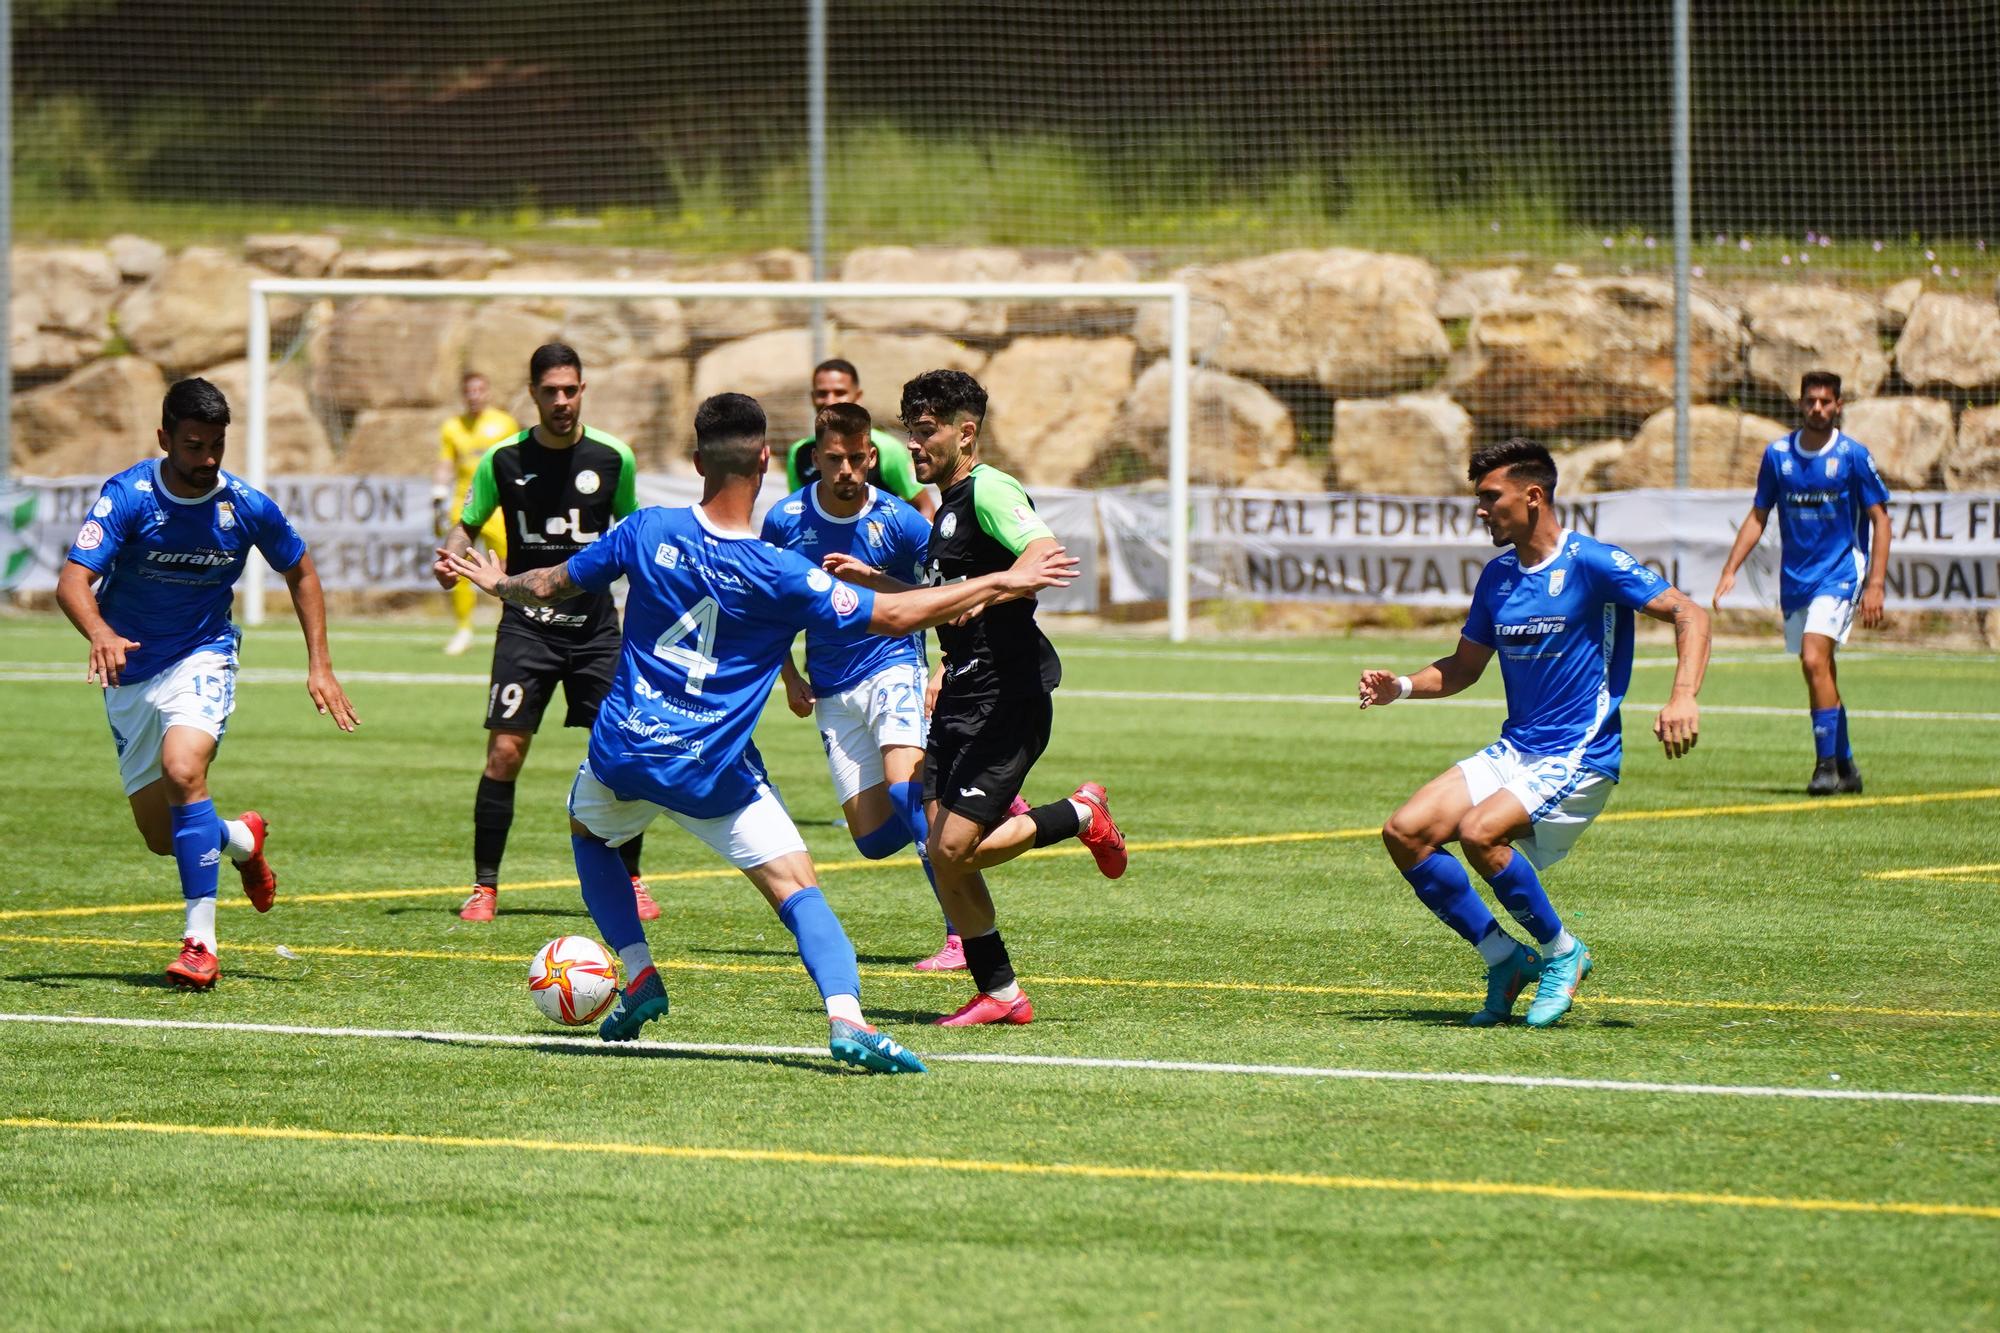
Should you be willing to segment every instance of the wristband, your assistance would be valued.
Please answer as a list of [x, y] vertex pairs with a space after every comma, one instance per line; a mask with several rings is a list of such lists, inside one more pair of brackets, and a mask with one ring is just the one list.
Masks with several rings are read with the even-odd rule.
[[1414, 687], [1411, 677], [1404, 675], [1397, 678], [1398, 693], [1397, 698], [1399, 700], [1410, 697]]

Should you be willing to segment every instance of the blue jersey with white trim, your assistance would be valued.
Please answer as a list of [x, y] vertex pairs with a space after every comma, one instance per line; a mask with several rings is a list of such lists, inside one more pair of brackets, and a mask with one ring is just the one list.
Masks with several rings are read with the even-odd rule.
[[1565, 757], [1617, 780], [1622, 754], [1620, 707], [1629, 684], [1633, 658], [1634, 610], [1644, 607], [1670, 585], [1623, 549], [1565, 529], [1553, 554], [1533, 569], [1523, 569], [1514, 550], [1490, 560], [1476, 585], [1463, 633], [1468, 640], [1494, 649], [1499, 656], [1508, 709], [1501, 735], [1528, 755]]
[[[818, 502], [817, 482], [807, 485], [771, 508], [761, 530], [764, 541], [799, 553], [817, 566], [829, 553], [849, 554], [905, 583], [922, 586], [931, 526], [911, 505], [870, 485], [860, 511], [850, 519], [827, 514]], [[807, 674], [816, 694], [828, 697], [862, 682], [889, 666], [908, 663], [924, 666], [923, 633], [906, 636], [807, 634]]]
[[306, 545], [274, 501], [225, 471], [209, 494], [192, 500], [171, 494], [161, 476], [160, 459], [138, 463], [107, 480], [68, 552], [68, 558], [102, 577], [95, 591], [100, 613], [115, 632], [140, 646], [128, 653], [120, 682], [130, 684], [151, 678], [193, 653], [207, 648], [234, 654], [239, 637], [230, 616], [232, 591], [254, 546], [277, 572], [289, 571], [306, 555]]
[[1778, 510], [1781, 545], [1780, 607], [1786, 614], [1809, 605], [1816, 596], [1827, 595], [1853, 601], [1864, 576], [1873, 532], [1865, 514], [1872, 505], [1887, 502], [1890, 494], [1867, 447], [1837, 431], [1822, 449], [1811, 453], [1802, 448], [1796, 431], [1768, 445], [1760, 465], [1754, 505], [1762, 511]]
[[751, 736], [792, 640], [802, 630], [837, 633], [866, 627], [873, 612], [874, 592], [837, 581], [795, 553], [774, 548], [751, 533], [719, 529], [697, 508], [648, 507], [638, 512], [566, 562], [570, 577], [588, 592], [603, 592], [622, 574], [629, 580], [618, 668], [591, 732], [587, 762], [592, 773], [623, 800], [643, 799], [695, 818], [716, 818], [752, 803], [766, 777]]

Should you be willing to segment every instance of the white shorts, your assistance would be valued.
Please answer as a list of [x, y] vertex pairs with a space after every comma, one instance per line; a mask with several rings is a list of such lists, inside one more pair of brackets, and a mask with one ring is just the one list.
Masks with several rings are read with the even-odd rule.
[[1821, 595], [1813, 598], [1809, 604], [1786, 615], [1784, 619], [1784, 632], [1787, 651], [1795, 655], [1801, 652], [1804, 635], [1808, 633], [1823, 635], [1832, 639], [1839, 645], [1847, 641], [1852, 627], [1855, 607], [1851, 599]]
[[843, 803], [865, 790], [886, 780], [880, 751], [893, 745], [923, 749], [927, 741], [927, 722], [922, 708], [926, 681], [924, 669], [916, 663], [902, 663], [887, 668], [835, 696], [817, 701], [815, 714], [837, 799]]
[[1566, 856], [1572, 844], [1601, 812], [1616, 782], [1564, 756], [1536, 756], [1519, 751], [1512, 743], [1503, 739], [1456, 765], [1464, 776], [1474, 806], [1503, 789], [1513, 795], [1528, 813], [1533, 827], [1531, 836], [1514, 844], [1539, 871], [1553, 865]]
[[752, 803], [728, 815], [706, 819], [686, 815], [645, 800], [623, 800], [593, 776], [586, 765], [580, 766], [569, 800], [569, 814], [614, 848], [642, 834], [656, 817], [663, 813], [738, 869], [750, 869], [794, 852], [807, 850], [785, 807], [769, 787], [761, 784]]
[[197, 651], [146, 681], [108, 688], [104, 692], [106, 715], [119, 757], [120, 775], [128, 797], [162, 777], [161, 752], [166, 729], [181, 725], [199, 730], [221, 741], [233, 708], [237, 663], [233, 655], [213, 649]]

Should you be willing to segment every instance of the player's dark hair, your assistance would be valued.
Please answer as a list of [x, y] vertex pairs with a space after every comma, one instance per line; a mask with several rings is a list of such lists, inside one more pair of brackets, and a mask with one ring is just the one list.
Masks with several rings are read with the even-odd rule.
[[579, 355], [572, 347], [560, 342], [542, 344], [532, 355], [529, 364], [529, 385], [538, 385], [542, 377], [550, 371], [560, 367], [567, 367], [575, 369], [580, 379], [583, 374], [583, 364]]
[[982, 423], [988, 404], [987, 393], [971, 375], [954, 369], [938, 369], [925, 372], [908, 381], [903, 388], [900, 409], [902, 419], [906, 424], [927, 413], [942, 423], [955, 420], [962, 414]]
[[225, 395], [214, 385], [205, 379], [195, 377], [179, 380], [171, 386], [163, 399], [162, 410], [162, 429], [171, 437], [179, 421], [190, 420], [206, 424], [226, 426], [231, 422], [231, 414]]
[[814, 420], [814, 437], [815, 445], [829, 438], [851, 439], [856, 437], [867, 438], [872, 430], [872, 417], [866, 408], [856, 403], [831, 403], [817, 413]]
[[1481, 446], [1472, 455], [1468, 471], [1468, 479], [1476, 484], [1488, 474], [1502, 467], [1510, 469], [1510, 475], [1523, 482], [1539, 485], [1551, 499], [1555, 494], [1558, 477], [1556, 466], [1550, 453], [1541, 443], [1524, 437], [1514, 437], [1504, 441]]
[[858, 389], [861, 381], [858, 371], [852, 362], [839, 358], [830, 358], [821, 362], [814, 369], [812, 376], [816, 379], [819, 374], [826, 372], [835, 372], [843, 374], [850, 378]]
[[1842, 379], [1837, 373], [1826, 370], [1810, 370], [1802, 376], [1800, 384], [1800, 395], [1802, 399], [1811, 389], [1824, 387], [1831, 390], [1834, 397], [1840, 399], [1842, 392]]
[[758, 473], [760, 452], [765, 442], [767, 419], [764, 410], [754, 398], [738, 393], [724, 393], [710, 397], [701, 403], [695, 415], [696, 450], [702, 461], [705, 476], [750, 476]]

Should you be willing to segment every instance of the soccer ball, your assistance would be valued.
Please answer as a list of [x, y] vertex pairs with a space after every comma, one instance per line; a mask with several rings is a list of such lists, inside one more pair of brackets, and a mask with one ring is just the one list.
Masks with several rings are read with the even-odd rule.
[[612, 958], [596, 940], [579, 936], [562, 936], [548, 942], [537, 952], [528, 970], [528, 987], [533, 1001], [546, 1017], [564, 1026], [582, 1026], [594, 1022], [612, 1005], [617, 995], [617, 973]]

